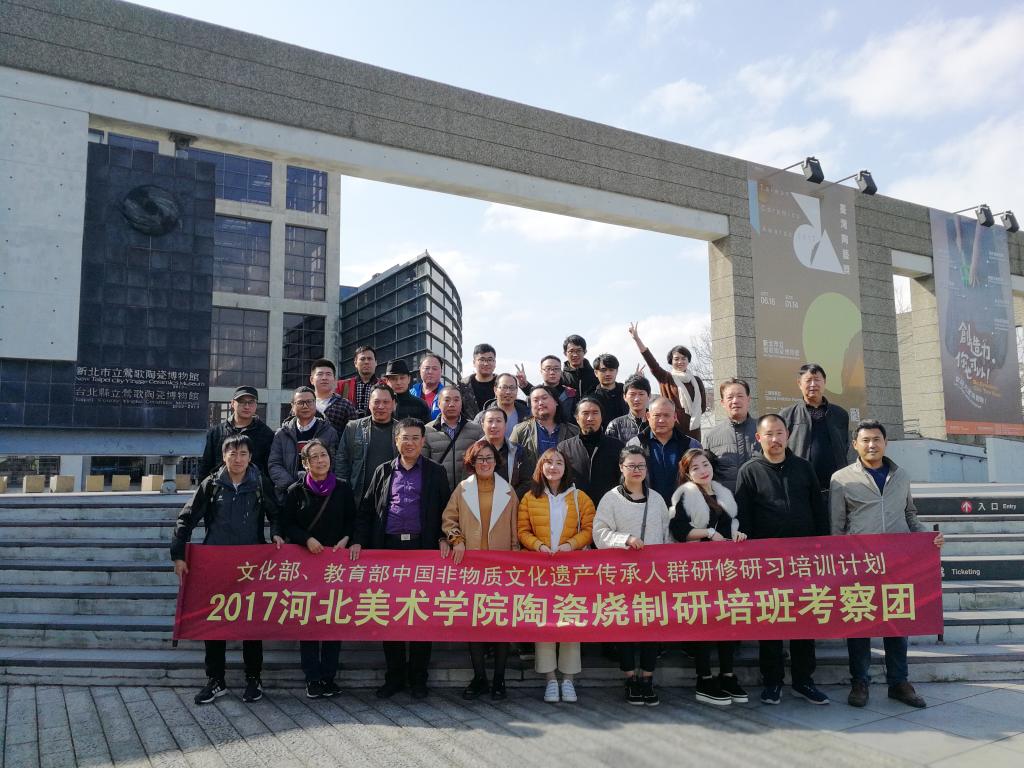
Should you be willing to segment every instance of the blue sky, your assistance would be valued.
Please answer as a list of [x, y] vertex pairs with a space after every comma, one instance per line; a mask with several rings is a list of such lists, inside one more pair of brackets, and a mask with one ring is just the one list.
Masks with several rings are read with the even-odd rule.
[[[1011, 207], [1024, 214], [1020, 183], [1024, 170], [1024, 3], [992, 2], [974, 6], [950, 2], [770, 3], [681, 0], [487, 3], [443, 2], [227, 2], [161, 0], [144, 4], [364, 62], [766, 164], [787, 165], [811, 153], [821, 160], [828, 179], [870, 168], [882, 193], [950, 211], [987, 201], [996, 212]], [[429, 249], [457, 282], [464, 304], [464, 358], [478, 340], [497, 346], [500, 370], [522, 361], [533, 376], [541, 355], [560, 352], [560, 341], [570, 331], [585, 335], [592, 353], [614, 351], [631, 370], [637, 358], [625, 328], [634, 319], [658, 357], [670, 344], [689, 341], [708, 319], [707, 246], [697, 242], [363, 180], [341, 179], [341, 281], [357, 285], [374, 272]], [[681, 277], [670, 285], [648, 274], [647, 266], [669, 264]]]

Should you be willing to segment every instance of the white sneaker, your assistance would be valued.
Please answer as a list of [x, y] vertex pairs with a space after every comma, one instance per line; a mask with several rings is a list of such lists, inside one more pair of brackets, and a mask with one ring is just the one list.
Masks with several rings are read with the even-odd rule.
[[573, 681], [569, 679], [563, 679], [561, 686], [561, 697], [562, 701], [570, 703], [576, 703], [578, 699], [577, 696]]
[[557, 680], [549, 680], [546, 685], [543, 701], [549, 703], [559, 703], [559, 686]]

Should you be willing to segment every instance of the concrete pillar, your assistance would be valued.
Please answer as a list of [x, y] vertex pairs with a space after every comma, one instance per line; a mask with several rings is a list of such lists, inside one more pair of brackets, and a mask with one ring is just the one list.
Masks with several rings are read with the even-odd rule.
[[74, 476], [73, 491], [77, 492], [84, 490], [84, 478], [89, 473], [91, 461], [91, 457], [79, 455], [61, 455], [60, 460], [59, 475]]
[[907, 418], [916, 419], [921, 437], [947, 440], [941, 364], [942, 352], [934, 277], [927, 276], [911, 280], [913, 367], [911, 377], [914, 382], [914, 397], [909, 399], [915, 410], [909, 414]]
[[[756, 365], [756, 339], [754, 315], [754, 292], [749, 219], [732, 216], [729, 223], [731, 235], [709, 243], [709, 269], [712, 348], [715, 379], [721, 381], [734, 376], [746, 380], [751, 386], [752, 401], [751, 412], [757, 415], [759, 395]], [[716, 405], [716, 419], [726, 418], [718, 401], [718, 396], [716, 392], [710, 394]]]
[[901, 395], [900, 360], [894, 296], [891, 249], [871, 243], [858, 242], [858, 271], [861, 309], [866, 401], [866, 407], [860, 418], [875, 418], [885, 424], [890, 439], [902, 439], [904, 418]]

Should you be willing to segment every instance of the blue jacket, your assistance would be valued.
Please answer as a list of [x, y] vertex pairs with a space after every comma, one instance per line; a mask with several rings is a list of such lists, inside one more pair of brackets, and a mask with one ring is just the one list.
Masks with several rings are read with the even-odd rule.
[[[436, 395], [430, 408], [430, 420], [434, 420], [440, 416], [439, 398]], [[422, 381], [418, 381], [409, 388], [409, 393], [417, 398], [422, 399], [423, 385]], [[439, 382], [437, 390], [438, 392], [447, 385], [443, 379]]]

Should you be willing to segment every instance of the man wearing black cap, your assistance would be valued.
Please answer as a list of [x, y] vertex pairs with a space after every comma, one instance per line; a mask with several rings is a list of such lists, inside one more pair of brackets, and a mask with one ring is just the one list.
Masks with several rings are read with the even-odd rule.
[[268, 475], [268, 461], [274, 433], [256, 414], [258, 399], [257, 388], [250, 386], [240, 386], [235, 391], [230, 402], [231, 417], [208, 430], [204, 453], [199, 463], [197, 481], [200, 482], [223, 464], [221, 447], [228, 436], [243, 435], [249, 438], [252, 444], [252, 462], [264, 475]]
[[396, 422], [409, 417], [418, 419], [426, 423], [431, 421], [430, 407], [421, 399], [413, 395], [409, 391], [411, 380], [411, 372], [406, 362], [401, 359], [389, 361], [383, 378], [395, 393], [397, 403], [393, 418]]

